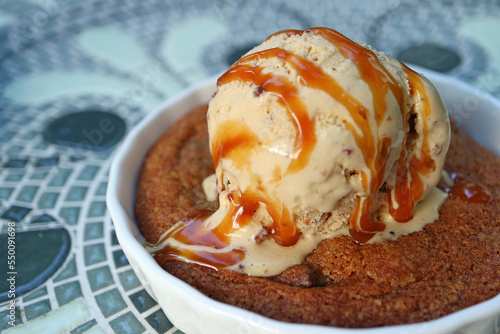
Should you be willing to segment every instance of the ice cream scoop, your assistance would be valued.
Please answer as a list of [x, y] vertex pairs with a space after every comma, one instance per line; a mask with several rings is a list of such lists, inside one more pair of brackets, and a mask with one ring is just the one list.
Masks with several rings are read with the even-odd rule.
[[361, 243], [390, 239], [420, 229], [437, 218], [439, 206], [446, 197], [434, 188], [440, 179], [449, 142], [449, 122], [447, 112], [436, 90], [426, 79], [391, 57], [354, 42], [337, 32], [327, 28], [314, 28], [303, 31], [289, 30], [276, 33], [244, 56], [219, 78], [217, 91], [210, 103], [207, 116], [210, 148], [214, 160], [216, 188], [220, 207], [217, 211], [179, 223], [162, 240], [162, 247], [167, 245], [174, 256], [218, 268], [225, 267], [255, 275], [273, 275], [302, 260], [323, 239], [346, 233]]

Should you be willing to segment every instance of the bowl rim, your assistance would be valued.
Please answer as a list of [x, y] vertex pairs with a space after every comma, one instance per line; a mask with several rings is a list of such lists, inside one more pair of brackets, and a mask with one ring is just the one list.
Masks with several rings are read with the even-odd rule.
[[[478, 321], [486, 320], [490, 317], [500, 315], [500, 294], [490, 299], [439, 318], [425, 322], [370, 328], [343, 328], [320, 325], [291, 323], [275, 320], [242, 308], [223, 303], [210, 298], [193, 287], [162, 269], [143, 247], [143, 238], [137, 227], [133, 210], [133, 204], [138, 176], [145, 156], [150, 147], [159, 137], [152, 138], [150, 128], [161, 128], [160, 118], [176, 108], [186, 109], [172, 117], [177, 118], [192, 107], [208, 101], [208, 99], [215, 90], [217, 75], [195, 84], [174, 97], [166, 100], [151, 112], [129, 132], [122, 144], [117, 149], [110, 168], [108, 185], [106, 195], [106, 201], [115, 229], [118, 240], [135, 271], [134, 262], [138, 263], [170, 289], [174, 288], [185, 298], [190, 298], [191, 302], [203, 305], [203, 309], [210, 315], [215, 315], [248, 322], [249, 318], [256, 319], [255, 325], [269, 331], [281, 333], [357, 333], [364, 334], [387, 333], [441, 333], [456, 330]], [[482, 101], [492, 105], [497, 109], [500, 118], [500, 102], [492, 96], [457, 79], [443, 74], [412, 66], [436, 85], [453, 85], [459, 89], [473, 93]], [[139, 169], [131, 168], [126, 164], [132, 160], [139, 165]], [[172, 323], [177, 326], [176, 319], [172, 319], [166, 309], [162, 308]], [[158, 301], [153, 291], [147, 290]], [[163, 132], [169, 127], [163, 126]], [[138, 156], [143, 156], [137, 163]], [[132, 203], [131, 209], [126, 207]]]

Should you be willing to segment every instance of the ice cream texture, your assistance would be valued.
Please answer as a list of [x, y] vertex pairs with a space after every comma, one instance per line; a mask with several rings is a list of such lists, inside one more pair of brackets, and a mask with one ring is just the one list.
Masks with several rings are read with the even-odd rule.
[[288, 267], [301, 262], [323, 239], [347, 234], [361, 243], [392, 239], [422, 229], [424, 225], [437, 219], [439, 207], [447, 196], [435, 188], [441, 177], [450, 135], [448, 115], [438, 93], [428, 80], [393, 58], [350, 40], [336, 31], [326, 28], [313, 28], [305, 30], [286, 30], [274, 34], [235, 63], [219, 78], [217, 91], [210, 103], [207, 117], [210, 147], [215, 167], [215, 175], [205, 179], [205, 191], [219, 201], [219, 210], [201, 214], [174, 225], [153, 249], [167, 248], [172, 256], [217, 268], [227, 268], [253, 275], [268, 276], [277, 274]]

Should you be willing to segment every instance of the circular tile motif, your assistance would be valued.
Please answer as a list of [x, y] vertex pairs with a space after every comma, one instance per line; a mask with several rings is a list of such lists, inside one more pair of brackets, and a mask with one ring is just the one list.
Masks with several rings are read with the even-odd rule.
[[[462, 2], [450, 1], [433, 1], [428, 0], [419, 2], [403, 1], [398, 1], [368, 24], [366, 31], [368, 38], [368, 43], [378, 49], [416, 65], [420, 65], [433, 70], [444, 72], [470, 82], [483, 73], [489, 66], [490, 59], [483, 48], [473, 40], [460, 33], [460, 25], [472, 17], [497, 17], [500, 13], [499, 6], [490, 1], [478, 2], [466, 1]], [[430, 55], [432, 58], [422, 59]]]
[[423, 44], [421, 45], [417, 45], [411, 46], [401, 51], [396, 57], [401, 61], [420, 66], [439, 72], [448, 72], [460, 64], [460, 57], [452, 50], [433, 44]]
[[[37, 230], [22, 232], [16, 234], [16, 244], [21, 246], [16, 247], [17, 266], [14, 283], [16, 296], [21, 296], [41, 285], [59, 269], [65, 261], [71, 249], [71, 238], [67, 230], [63, 228], [56, 228], [47, 230]], [[3, 279], [0, 283], [0, 302], [8, 301], [8, 287], [9, 281]], [[3, 258], [7, 259], [7, 248], [3, 246], [0, 252]]]
[[47, 124], [43, 130], [43, 135], [44, 139], [54, 144], [72, 147], [83, 150], [91, 150], [100, 151], [109, 149], [116, 145], [122, 138], [126, 131], [126, 124], [122, 118], [110, 112], [98, 111], [89, 110], [89, 111], [78, 112], [67, 114], [56, 119]]

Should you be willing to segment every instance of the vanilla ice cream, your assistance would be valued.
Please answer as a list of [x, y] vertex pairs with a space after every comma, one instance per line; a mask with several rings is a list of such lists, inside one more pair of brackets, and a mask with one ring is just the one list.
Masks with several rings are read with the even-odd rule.
[[[276, 33], [244, 56], [219, 78], [217, 92], [210, 103], [207, 117], [210, 147], [215, 166], [215, 175], [203, 182], [207, 194], [218, 194], [219, 208], [215, 213], [191, 221], [191, 225], [181, 222], [171, 230], [157, 247], [168, 245], [179, 257], [218, 268], [224, 267], [254, 275], [266, 276], [278, 274], [289, 266], [299, 263], [325, 238], [348, 234], [361, 243], [391, 239], [418, 230], [438, 217], [438, 210], [446, 195], [435, 188], [441, 176], [449, 141], [449, 124], [447, 112], [437, 92], [427, 80], [393, 58], [353, 42], [335, 31], [325, 28], [315, 28], [302, 31], [290, 30]], [[202, 242], [175, 237], [192, 226]]]

